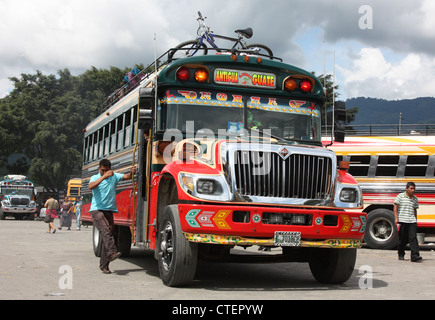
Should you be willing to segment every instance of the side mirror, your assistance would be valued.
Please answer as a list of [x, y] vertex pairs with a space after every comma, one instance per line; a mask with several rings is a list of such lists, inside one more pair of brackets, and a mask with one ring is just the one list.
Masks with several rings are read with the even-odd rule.
[[346, 107], [345, 102], [341, 101], [336, 101], [335, 103], [334, 116], [334, 137], [336, 142], [344, 142], [345, 138], [345, 134], [346, 114]]
[[139, 89], [139, 105], [140, 109], [154, 109], [155, 103], [154, 97], [155, 93], [153, 88], [148, 87], [144, 87]]
[[153, 125], [153, 110], [146, 110], [140, 109], [139, 112], [139, 128], [142, 129], [147, 130], [152, 129]]
[[154, 89], [152, 88], [145, 87], [139, 89], [139, 128], [147, 130], [152, 129], [154, 117], [154, 108], [155, 104]]

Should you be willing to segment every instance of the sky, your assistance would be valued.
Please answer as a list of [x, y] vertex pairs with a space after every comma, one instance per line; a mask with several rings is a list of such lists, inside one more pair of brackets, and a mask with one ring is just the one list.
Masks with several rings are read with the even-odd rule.
[[345, 99], [362, 96], [393, 100], [435, 96], [435, 0], [269, 0], [137, 0], [0, 0], [0, 98], [5, 97], [14, 87], [9, 77], [19, 77], [23, 74], [34, 74], [38, 70], [46, 74], [54, 74], [67, 67], [75, 76], [92, 67], [104, 69], [113, 66], [121, 68], [153, 63], [155, 54], [159, 56], [181, 42], [195, 38], [198, 25], [196, 19], [197, 11], [201, 11], [207, 23], [215, 33], [234, 37], [234, 30], [249, 27], [254, 30], [254, 36], [246, 42], [265, 44], [285, 62], [319, 74], [335, 74], [336, 83], [339, 87], [340, 99]]

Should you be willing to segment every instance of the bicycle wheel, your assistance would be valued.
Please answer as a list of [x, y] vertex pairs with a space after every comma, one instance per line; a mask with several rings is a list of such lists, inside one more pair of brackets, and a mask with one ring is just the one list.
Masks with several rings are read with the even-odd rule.
[[178, 59], [183, 58], [190, 57], [194, 55], [199, 51], [199, 54], [206, 55], [208, 51], [206, 45], [197, 40], [190, 40], [181, 43], [173, 49], [168, 53], [168, 60], [170, 61], [174, 59]]
[[266, 46], [262, 44], [250, 44], [245, 47], [250, 50], [256, 51], [261, 54], [264, 55], [266, 55], [270, 57], [273, 57], [273, 53], [271, 49]]

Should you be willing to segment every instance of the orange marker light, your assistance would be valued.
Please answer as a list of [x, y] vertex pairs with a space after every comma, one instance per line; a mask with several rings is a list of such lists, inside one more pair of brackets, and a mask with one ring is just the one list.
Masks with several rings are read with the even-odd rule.
[[298, 86], [297, 81], [291, 78], [289, 78], [285, 80], [284, 84], [284, 88], [289, 91], [293, 91], [298, 88], [296, 87]]
[[199, 69], [195, 72], [194, 76], [196, 81], [201, 83], [204, 82], [208, 81], [209, 77], [208, 71], [204, 69]]

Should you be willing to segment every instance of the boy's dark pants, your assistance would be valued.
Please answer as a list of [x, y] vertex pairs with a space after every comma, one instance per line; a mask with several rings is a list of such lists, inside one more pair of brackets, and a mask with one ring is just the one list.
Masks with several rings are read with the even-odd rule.
[[110, 262], [109, 257], [114, 253], [118, 251], [115, 245], [114, 235], [114, 227], [113, 212], [109, 211], [92, 211], [91, 214], [95, 227], [99, 230], [102, 240], [102, 247], [100, 261], [100, 269], [108, 268]]
[[411, 253], [411, 259], [415, 259], [415, 258], [419, 257], [419, 247], [416, 234], [417, 234], [417, 223], [400, 223], [399, 234], [398, 255], [403, 257], [405, 254], [405, 247], [409, 242]]

